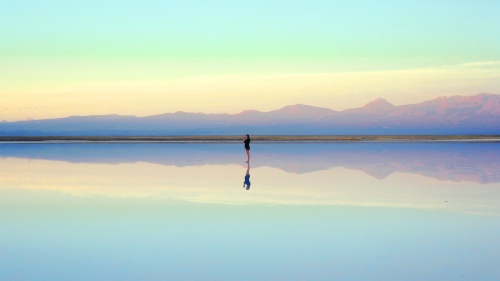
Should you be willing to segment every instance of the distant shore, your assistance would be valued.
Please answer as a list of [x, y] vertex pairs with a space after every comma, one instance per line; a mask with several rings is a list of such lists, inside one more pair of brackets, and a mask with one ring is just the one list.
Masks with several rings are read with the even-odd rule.
[[[372, 135], [360, 136], [362, 135], [347, 136], [327, 135], [329, 136], [317, 135], [297, 136], [293, 135], [289, 136], [279, 135], [256, 135], [251, 137], [253, 142], [403, 142], [448, 141], [500, 142], [500, 135]], [[0, 136], [0, 142], [201, 142], [241, 142], [242, 136], [229, 136], [225, 135], [223, 136]]]

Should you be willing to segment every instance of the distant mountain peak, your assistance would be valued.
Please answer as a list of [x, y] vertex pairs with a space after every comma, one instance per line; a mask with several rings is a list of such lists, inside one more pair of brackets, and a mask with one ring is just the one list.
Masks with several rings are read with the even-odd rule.
[[296, 108], [316, 108], [318, 107], [302, 104], [296, 104], [287, 106], [285, 107]]
[[370, 102], [364, 106], [365, 108], [370, 107], [395, 107], [395, 106], [386, 100], [382, 98], [378, 98]]
[[283, 107], [277, 110], [294, 110], [309, 109], [318, 108], [313, 106], [301, 104], [295, 104], [293, 105], [288, 105]]
[[291, 105], [275, 110], [268, 112], [271, 116], [282, 118], [298, 118], [315, 119], [317, 120], [329, 116], [336, 114], [338, 112], [331, 109], [326, 108], [307, 105], [299, 104], [294, 104], [296, 105]]
[[290, 112], [294, 112], [299, 113], [303, 112], [322, 111], [334, 111], [331, 109], [307, 105], [301, 104], [297, 104], [293, 105], [289, 105], [281, 108], [277, 110], [271, 111], [274, 112], [280, 111], [282, 112], [286, 111]]
[[364, 106], [360, 108], [353, 110], [357, 112], [357, 111], [366, 113], [371, 114], [384, 114], [389, 112], [395, 109], [397, 107], [390, 103], [386, 100], [382, 98], [378, 98], [368, 103]]
[[263, 112], [256, 110], [245, 110], [241, 112], [235, 115], [249, 115], [260, 114]]

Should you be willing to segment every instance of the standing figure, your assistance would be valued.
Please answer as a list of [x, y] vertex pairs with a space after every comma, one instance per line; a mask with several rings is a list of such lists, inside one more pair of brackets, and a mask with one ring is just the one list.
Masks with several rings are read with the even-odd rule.
[[247, 136], [243, 137], [243, 139], [245, 146], [246, 153], [247, 155], [247, 159], [246, 163], [249, 163], [250, 159], [250, 152], [249, 154], [250, 148], [250, 138], [249, 134], [246, 134], [246, 135]]

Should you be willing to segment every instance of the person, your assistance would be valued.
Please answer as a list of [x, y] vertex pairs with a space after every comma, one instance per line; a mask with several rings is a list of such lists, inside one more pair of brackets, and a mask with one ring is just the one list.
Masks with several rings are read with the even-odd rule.
[[248, 163], [247, 165], [247, 169], [246, 174], [244, 179], [243, 188], [245, 188], [247, 190], [251, 189], [250, 188], [251, 183], [250, 182], [250, 167]]
[[250, 152], [249, 154], [250, 146], [250, 138], [249, 134], [245, 134], [247, 135], [243, 137], [243, 141], [244, 143], [247, 156], [247, 161], [244, 163], [249, 163], [250, 157]]

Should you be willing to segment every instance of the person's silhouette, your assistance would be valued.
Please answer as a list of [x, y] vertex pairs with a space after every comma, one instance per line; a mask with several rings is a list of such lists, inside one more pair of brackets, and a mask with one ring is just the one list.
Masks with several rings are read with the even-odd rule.
[[250, 138], [249, 134], [247, 134], [243, 137], [243, 141], [244, 143], [247, 156], [247, 160], [246, 163], [249, 163], [250, 159]]
[[246, 174], [244, 179], [243, 188], [245, 188], [247, 190], [251, 189], [250, 188], [251, 183], [250, 182], [250, 167], [248, 162], [247, 167], [247, 169]]

